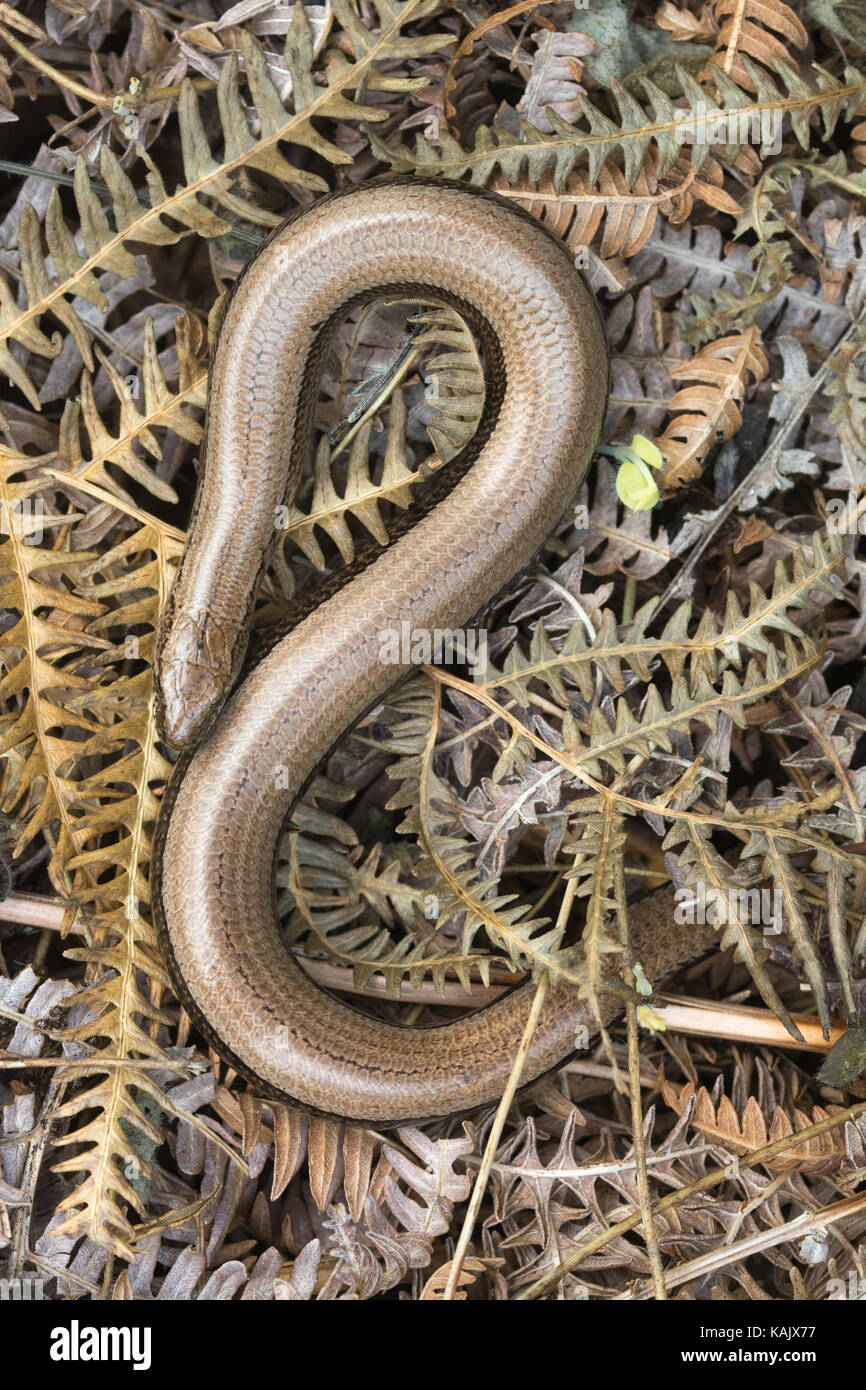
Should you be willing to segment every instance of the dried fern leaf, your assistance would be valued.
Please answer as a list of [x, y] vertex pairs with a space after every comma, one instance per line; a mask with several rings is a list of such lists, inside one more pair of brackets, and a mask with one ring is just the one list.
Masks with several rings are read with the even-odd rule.
[[756, 382], [763, 380], [769, 370], [757, 328], [752, 326], [743, 333], [729, 336], [706, 346], [693, 358], [670, 371], [674, 381], [688, 380], [698, 383], [677, 391], [669, 405], [670, 413], [679, 412], [655, 441], [665, 458], [664, 481], [667, 486], [681, 486], [699, 476], [703, 460], [714, 445], [737, 434], [743, 421], [740, 411], [750, 377]]
[[433, 769], [433, 755], [441, 707], [438, 685], [420, 697], [412, 696], [416, 706], [415, 731], [411, 745], [416, 750], [406, 756], [407, 737], [402, 738], [401, 756], [388, 775], [401, 786], [388, 803], [388, 809], [408, 809], [408, 815], [397, 829], [417, 836], [422, 855], [412, 870], [419, 877], [429, 881], [436, 901], [439, 926], [458, 913], [463, 913], [462, 953], [468, 955], [477, 932], [483, 927], [494, 941], [505, 950], [517, 970], [549, 971], [553, 974], [580, 984], [579, 975], [567, 965], [559, 949], [564, 927], [543, 932], [547, 919], [531, 917], [525, 904], [514, 905], [514, 894], [485, 896], [490, 888], [489, 878], [477, 865], [471, 844], [454, 835], [440, 831], [443, 819], [442, 806], [447, 804], [447, 791]]
[[808, 46], [809, 36], [793, 9], [782, 0], [713, 0], [713, 17], [718, 29], [716, 48], [705, 76], [712, 81], [712, 67], [716, 66], [747, 90], [754, 90], [756, 84], [745, 58], [772, 71], [777, 63], [789, 63], [792, 49], [802, 49]]
[[[354, 57], [333, 49], [322, 86], [313, 77], [314, 47], [312, 30], [302, 5], [296, 4], [286, 40], [286, 62], [291, 75], [294, 111], [288, 112], [269, 73], [263, 48], [247, 29], [240, 30], [241, 52], [232, 51], [220, 73], [217, 94], [224, 149], [221, 161], [213, 156], [194, 83], [186, 78], [178, 105], [185, 182], [172, 194], [167, 193], [158, 169], [143, 152], [149, 204], [141, 203], [131, 180], [104, 143], [100, 150], [100, 173], [110, 192], [114, 226], [94, 189], [84, 158], [78, 159], [74, 185], [83, 245], [80, 249], [64, 220], [59, 194], [54, 190], [45, 221], [45, 237], [55, 272], [49, 273], [35, 208], [24, 208], [19, 226], [19, 250], [28, 306], [20, 311], [4, 277], [0, 276], [0, 368], [39, 410], [38, 394], [29, 374], [8, 349], [12, 340], [41, 357], [56, 357], [63, 341], [59, 332], [48, 338], [37, 324], [49, 311], [72, 336], [89, 371], [94, 368], [89, 333], [71, 302], [75, 295], [101, 307], [105, 301], [93, 274], [98, 268], [125, 277], [135, 268], [126, 243], [171, 244], [188, 232], [214, 238], [230, 230], [230, 222], [210, 206], [212, 200], [227, 214], [261, 226], [272, 226], [280, 219], [235, 189], [236, 176], [244, 169], [258, 170], [288, 184], [321, 192], [328, 188], [321, 176], [285, 158], [278, 146], [300, 147], [332, 164], [351, 162], [351, 158], [314, 126], [314, 119], [383, 121], [388, 113], [375, 105], [353, 99], [348, 93], [413, 90], [427, 81], [381, 72], [375, 64], [435, 52], [452, 38], [447, 34], [404, 37], [403, 28], [434, 13], [439, 0], [375, 0], [381, 28], [373, 33], [360, 24], [350, 0], [333, 0], [333, 9], [344, 29]], [[245, 109], [240, 89], [241, 56], [257, 123], [255, 134]], [[173, 230], [164, 218], [180, 224], [183, 231]]]
[[[139, 903], [147, 903], [151, 836], [158, 806], [153, 787], [166, 780], [171, 768], [155, 743], [149, 676], [120, 676], [124, 698], [119, 702], [110, 682], [96, 687], [87, 702], [97, 711], [103, 690], [113, 697], [121, 719], [108, 712], [104, 725], [88, 720], [86, 741], [70, 746], [49, 742], [48, 759], [73, 759], [85, 769], [93, 752], [117, 753], [101, 770], [64, 783], [63, 816], [52, 871], [83, 906], [93, 906], [90, 945], [69, 949], [69, 958], [87, 963], [94, 978], [77, 1000], [91, 1010], [93, 1018], [67, 1030], [71, 1040], [103, 1039], [104, 1044], [90, 1074], [103, 1078], [65, 1101], [61, 1113], [66, 1120], [86, 1117], [56, 1142], [89, 1147], [61, 1162], [59, 1171], [85, 1174], [61, 1206], [69, 1214], [62, 1228], [66, 1235], [87, 1235], [121, 1255], [130, 1255], [131, 1226], [125, 1208], [142, 1209], [132, 1178], [146, 1167], [135, 1134], [159, 1138], [142, 1105], [159, 1105], [162, 1091], [139, 1063], [167, 1060], [150, 1029], [169, 1021], [158, 1006], [159, 992], [169, 984], [152, 925], [140, 914]], [[150, 638], [136, 639], [136, 655], [149, 654], [153, 631], [170, 583], [170, 560], [178, 555], [154, 529], [145, 528], [87, 566], [89, 605], [97, 605], [102, 615], [92, 623], [105, 632], [141, 625], [149, 628]], [[109, 646], [101, 660], [106, 665], [128, 661], [131, 651], [126, 636], [118, 647]], [[48, 819], [41, 810], [27, 828]], [[94, 584], [96, 572], [113, 576]]]
[[[661, 1091], [665, 1101], [679, 1116], [687, 1116], [694, 1127], [715, 1141], [742, 1154], [754, 1152], [779, 1139], [791, 1136], [837, 1112], [841, 1107], [814, 1107], [811, 1117], [795, 1108], [792, 1120], [779, 1106], [775, 1106], [769, 1127], [755, 1098], [750, 1097], [741, 1115], [724, 1094], [716, 1105], [705, 1088], [696, 1089], [691, 1081], [680, 1089], [665, 1079], [661, 1080]], [[784, 1151], [765, 1161], [766, 1166], [773, 1171], [828, 1172], [838, 1167], [845, 1157], [845, 1137], [832, 1129], [799, 1144], [794, 1142]]]
[[[683, 67], [676, 67], [682, 95], [679, 107], [650, 78], [639, 79], [653, 112], [651, 116], [616, 78], [609, 88], [619, 110], [619, 125], [580, 93], [578, 97], [589, 131], [571, 125], [550, 109], [551, 135], [522, 120], [519, 134], [500, 128], [479, 127], [474, 148], [467, 151], [452, 135], [440, 130], [438, 151], [419, 136], [414, 148], [404, 144], [391, 146], [371, 134], [371, 147], [378, 158], [400, 172], [457, 178], [468, 175], [473, 185], [484, 186], [497, 168], [513, 186], [524, 176], [536, 181], [550, 174], [555, 192], [560, 194], [579, 161], [585, 160], [591, 186], [596, 187], [602, 166], [615, 155], [621, 156], [626, 189], [632, 190], [641, 172], [648, 149], [655, 150], [658, 178], [663, 178], [681, 156], [682, 109], [687, 108], [696, 119], [716, 104]], [[760, 130], [762, 113], [769, 111], [779, 122], [787, 115], [804, 150], [809, 148], [811, 115], [821, 113], [830, 132], [844, 111], [850, 120], [866, 96], [866, 81], [854, 68], [847, 68], [842, 82], [819, 68], [813, 87], [788, 63], [775, 63], [777, 80], [751, 65], [755, 96], [714, 66], [713, 77], [727, 109], [734, 112], [743, 131], [755, 122]], [[709, 144], [693, 146], [692, 165], [699, 170], [711, 152]]]
[[414, 315], [411, 323], [421, 330], [413, 341], [419, 351], [433, 349], [434, 355], [424, 367], [429, 379], [425, 394], [426, 405], [432, 409], [433, 414], [426, 427], [439, 460], [448, 463], [473, 437], [482, 413], [485, 395], [485, 378], [479, 350], [472, 334], [458, 313], [446, 306], [437, 306]]
[[708, 920], [714, 921], [720, 932], [719, 949], [733, 951], [735, 959], [745, 964], [761, 998], [795, 1038], [802, 1042], [802, 1036], [768, 976], [764, 965], [771, 953], [760, 928], [749, 920], [750, 897], [734, 876], [734, 871], [713, 846], [708, 828], [695, 822], [679, 822], [672, 826], [663, 844], [663, 850], [679, 850], [678, 861], [683, 870], [686, 886], [700, 890], [708, 912]]
[[636, 255], [646, 244], [656, 228], [660, 214], [678, 225], [689, 217], [695, 197], [701, 197], [718, 210], [738, 215], [741, 207], [721, 188], [722, 170], [711, 157], [702, 168], [703, 178], [698, 180], [694, 167], [679, 160], [662, 182], [657, 176], [655, 153], [649, 150], [631, 190], [627, 187], [624, 173], [612, 162], [606, 162], [600, 169], [596, 185], [591, 184], [586, 170], [574, 169], [562, 190], [557, 191], [549, 173], [537, 181], [524, 176], [511, 183], [503, 174], [495, 174], [489, 186], [506, 198], [518, 200], [531, 214], [548, 224], [576, 254], [590, 245], [600, 228], [604, 227], [599, 252], [605, 261], [619, 255], [627, 259]]
[[[48, 476], [90, 484], [89, 496], [100, 495], [94, 489], [119, 498], [119, 509], [135, 505], [106, 467], [111, 463], [157, 498], [175, 503], [178, 496], [143, 455], [148, 454], [159, 462], [163, 451], [153, 429], [167, 428], [193, 445], [200, 444], [203, 432], [201, 424], [186, 409], [205, 406], [207, 372], [192, 350], [190, 324], [182, 317], [175, 326], [179, 372], [177, 390], [172, 390], [160, 365], [152, 322], [147, 321], [140, 379], [131, 383], [122, 377], [97, 346], [95, 353], [107, 372], [119, 409], [118, 430], [116, 434], [106, 427], [95, 402], [91, 380], [87, 372], [82, 373], [80, 401], [67, 400], [60, 428], [58, 459], [63, 467], [51, 471]], [[80, 422], [86, 430], [90, 444], [89, 458], [82, 455], [79, 442]]]
[[[819, 535], [811, 555], [796, 555], [790, 576], [780, 562], [769, 594], [753, 584], [745, 608], [733, 588], [728, 592], [724, 616], [720, 621], [706, 608], [692, 636], [689, 631], [694, 606], [686, 602], [677, 607], [658, 639], [648, 634], [658, 612], [655, 599], [640, 607], [630, 625], [619, 626], [613, 611], [604, 608], [598, 616], [596, 632], [589, 638], [583, 619], [576, 620], [554, 647], [541, 618], [536, 621], [527, 655], [516, 642], [510, 648], [500, 668], [490, 661], [474, 688], [489, 693], [500, 687], [526, 707], [552, 696], [564, 709], [569, 705], [565, 679], [576, 685], [585, 702], [593, 700], [598, 672], [618, 695], [625, 690], [629, 671], [644, 684], [651, 682], [656, 657], [661, 658], [673, 678], [687, 676], [690, 690], [695, 692], [703, 681], [716, 682], [728, 665], [741, 665], [746, 653], [768, 655], [772, 633], [785, 633], [799, 641], [807, 640], [802, 624], [793, 619], [798, 609], [805, 617], [814, 610], [814, 592], [835, 593], [831, 580], [845, 561], [841, 537], [830, 534], [823, 540]], [[537, 694], [535, 681], [544, 688]]]
[[[295, 499], [287, 513], [284, 531], [318, 570], [325, 570], [327, 562], [316, 532], [320, 529], [330, 537], [348, 564], [354, 558], [355, 544], [347, 519], [353, 515], [381, 546], [390, 539], [381, 507], [384, 502], [405, 510], [412, 502], [412, 487], [423, 479], [421, 468], [431, 469], [454, 456], [473, 436], [484, 404], [484, 373], [472, 334], [456, 312], [439, 306], [413, 315], [412, 362], [432, 348], [436, 355], [426, 363], [430, 381], [424, 397], [434, 412], [426, 428], [436, 452], [416, 465], [410, 457], [407, 402], [404, 389], [395, 378], [376, 394], [351, 433], [332, 450], [326, 436], [321, 439], [317, 450], [311, 496], [304, 504]], [[389, 406], [381, 470], [375, 482], [373, 476], [376, 460], [371, 444], [375, 412], [387, 402]], [[338, 493], [331, 471], [335, 460], [350, 445], [343, 494]]]

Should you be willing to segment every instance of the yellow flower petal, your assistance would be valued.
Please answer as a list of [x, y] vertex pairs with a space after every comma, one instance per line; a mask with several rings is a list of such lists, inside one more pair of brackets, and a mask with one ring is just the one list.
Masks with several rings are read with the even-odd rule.
[[637, 1009], [637, 1020], [640, 1026], [652, 1033], [661, 1032], [666, 1031], [666, 1026], [662, 1018], [648, 1005], [640, 1005]]
[[622, 463], [617, 473], [616, 480], [617, 495], [624, 505], [635, 511], [648, 510], [655, 506], [659, 499], [659, 490], [646, 464], [638, 458]]
[[633, 438], [631, 448], [638, 458], [642, 460], [652, 468], [661, 469], [664, 463], [663, 455], [657, 446], [646, 437], [640, 434], [635, 434]]

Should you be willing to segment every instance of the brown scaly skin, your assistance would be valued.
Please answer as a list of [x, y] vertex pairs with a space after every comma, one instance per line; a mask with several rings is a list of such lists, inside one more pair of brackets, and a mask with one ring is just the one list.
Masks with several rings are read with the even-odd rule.
[[[542, 227], [497, 198], [443, 182], [385, 180], [324, 200], [275, 233], [241, 276], [221, 325], [211, 378], [205, 464], [188, 544], [157, 641], [157, 706], [163, 734], [186, 752], [165, 796], [154, 847], [153, 906], [180, 999], [213, 1044], [262, 1094], [312, 1110], [382, 1127], [467, 1111], [501, 1096], [532, 1002], [533, 984], [523, 984], [483, 1010], [440, 1027], [412, 1030], [370, 1018], [322, 991], [284, 950], [278, 936], [272, 872], [280, 829], [307, 780], [341, 736], [410, 669], [379, 661], [381, 629], [463, 627], [540, 548], [581, 482], [600, 434], [608, 386], [608, 350], [595, 302], [563, 246]], [[348, 306], [386, 295], [424, 296], [459, 307], [480, 334], [488, 379], [484, 418], [472, 443], [397, 526], [386, 550], [367, 544], [347, 571], [326, 587], [219, 710], [243, 663], [249, 613], [274, 530], [275, 508], [293, 493], [307, 451], [319, 371], [333, 328]], [[669, 889], [631, 909], [635, 948], [648, 978], [657, 981], [711, 945], [712, 931], [675, 925]], [[523, 1071], [528, 1083], [572, 1053], [576, 1031], [593, 1022], [573, 987], [559, 986], [549, 994]], [[602, 997], [606, 1022], [622, 1007], [609, 992]]]

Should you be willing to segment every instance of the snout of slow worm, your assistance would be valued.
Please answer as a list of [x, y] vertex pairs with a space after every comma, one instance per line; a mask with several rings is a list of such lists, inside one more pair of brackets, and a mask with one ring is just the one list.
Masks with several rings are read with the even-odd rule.
[[[459, 1112], [499, 1099], [532, 1003], [533, 984], [523, 984], [482, 1010], [434, 1028], [406, 1028], [364, 1015], [319, 988], [287, 953], [278, 938], [273, 866], [281, 827], [310, 775], [342, 735], [410, 669], [379, 661], [383, 630], [462, 628], [539, 549], [577, 490], [599, 437], [608, 391], [608, 354], [598, 307], [564, 247], [539, 224], [502, 201], [459, 186], [415, 180], [377, 182], [325, 200], [274, 233], [238, 280], [220, 327], [211, 374], [204, 465], [187, 545], [158, 634], [155, 668], [159, 725], [164, 736], [184, 751], [164, 798], [155, 838], [152, 883], [155, 916], [180, 1000], [217, 1050], [265, 1096], [380, 1127]], [[394, 295], [451, 304], [474, 329], [484, 353], [486, 381], [485, 411], [473, 441], [394, 525], [388, 547], [363, 546], [353, 564], [325, 587], [225, 702], [241, 670], [257, 585], [274, 538], [276, 510], [293, 494], [308, 452], [320, 375], [336, 327], [351, 306]], [[631, 912], [634, 946], [648, 977], [656, 981], [709, 946], [704, 933], [674, 924], [670, 892], [647, 899]], [[528, 1083], [573, 1052], [577, 1031], [594, 1023], [575, 987], [550, 990], [522, 1075]], [[605, 992], [606, 1021], [618, 1012], [616, 998]]]

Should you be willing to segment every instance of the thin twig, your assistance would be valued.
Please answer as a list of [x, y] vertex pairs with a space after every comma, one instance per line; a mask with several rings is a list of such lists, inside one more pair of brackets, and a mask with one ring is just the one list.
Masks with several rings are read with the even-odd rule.
[[456, 1247], [442, 1301], [451, 1301], [455, 1298], [463, 1265], [507, 1116], [520, 1081], [526, 1057], [536, 1030], [549, 985], [549, 974], [545, 971], [541, 976], [519, 1046], [516, 1052], [509, 1080], [498, 1107], [485, 1148], [483, 1159], [475, 1180], [468, 1208]]
[[[86, 1075], [102, 1073], [118, 1070], [140, 1071], [151, 1070], [166, 1070], [194, 1076], [201, 1074], [201, 1067], [194, 1063], [182, 1063], [169, 1059], [131, 1059], [104, 1057], [97, 1050], [91, 1055], [83, 1058], [55, 1057], [11, 1057], [7, 1055], [0, 1056], [0, 1069], [19, 1070], [29, 1070], [35, 1068], [61, 1068], [70, 1072], [81, 1072]], [[27, 1026], [32, 1026], [31, 1020], [27, 1020]]]
[[[640, 1080], [641, 1062], [637, 1007], [630, 1003], [626, 1011], [628, 1046], [629, 1084], [633, 1146], [635, 1159], [638, 1199], [644, 1220], [644, 1236], [658, 1302], [666, 1300], [664, 1273], [656, 1229], [652, 1216], [652, 1203], [647, 1168], [643, 1109]], [[615, 899], [618, 905], [617, 915], [622, 946], [627, 949], [629, 943], [625, 880], [623, 861], [620, 855], [615, 872]], [[626, 983], [635, 985], [634, 971], [629, 967], [625, 973]]]
[[11, 922], [33, 927], [65, 932], [69, 930], [74, 920], [76, 912], [75, 906], [59, 899], [32, 893], [12, 892], [0, 904], [0, 921]]
[[[592, 1177], [620, 1175], [636, 1166], [636, 1158], [624, 1158], [610, 1163], [573, 1165], [562, 1168], [546, 1167], [542, 1170], [545, 1181], [552, 1179], [574, 1180]], [[715, 1145], [708, 1143], [704, 1145], [691, 1145], [682, 1149], [667, 1151], [647, 1156], [646, 1166], [667, 1164], [673, 1160], [712, 1151]], [[498, 1162], [493, 1162], [492, 1171], [507, 1176], [537, 1179], [540, 1175], [539, 1168]], [[482, 1160], [471, 1155], [466, 1158], [467, 1165], [474, 1166]], [[653, 1084], [658, 1085], [657, 1076]]]
[[[747, 1005], [716, 1003], [661, 993], [652, 1007], [668, 1031], [822, 1054], [826, 1054], [846, 1029], [842, 1022], [835, 1024], [827, 1040], [822, 1035], [820, 1020], [812, 1015], [792, 1014], [804, 1041], [795, 1040], [770, 1010]], [[494, 960], [491, 985], [474, 981], [470, 994], [459, 980], [446, 980], [443, 992], [431, 981], [415, 986], [404, 980], [399, 983], [401, 1003], [440, 1004], [477, 1008], [492, 1002], [515, 984], [513, 972], [499, 978]], [[48, 895], [14, 893], [0, 903], [0, 920], [53, 930], [78, 931], [74, 905]], [[372, 998], [391, 998], [385, 978], [377, 974], [357, 985], [352, 967], [335, 965], [293, 946], [292, 953], [312, 977], [327, 989]], [[582, 1064], [569, 1064], [569, 1070], [587, 1075], [609, 1075], [609, 1069]], [[655, 1078], [641, 1078], [641, 1085], [655, 1086]], [[634, 870], [634, 874], [654, 878], [662, 876]], [[35, 1026], [33, 1019], [21, 1018], [30, 1027]]]
[[[684, 1263], [666, 1273], [665, 1279], [668, 1290], [735, 1263], [787, 1242], [821, 1230], [866, 1208], [866, 1194], [861, 1193], [815, 1211], [808, 1211], [780, 1226], [775, 1226], [746, 1237], [732, 1245], [724, 1245]], [[646, 1295], [645, 1290], [626, 1290], [617, 1296], [617, 1301], [642, 1300]]]
[[644, 1239], [650, 1262], [657, 1301], [666, 1301], [665, 1279], [657, 1233], [652, 1215], [652, 1200], [649, 1186], [643, 1125], [644, 1118], [640, 1082], [640, 1061], [639, 1034], [636, 1005], [630, 1004], [626, 1012], [628, 1040], [629, 1078], [633, 1144], [635, 1157], [637, 1191], [644, 1224]]
[[[149, 88], [136, 95], [128, 91], [117, 93], [97, 91], [76, 80], [49, 63], [19, 41], [4, 27], [0, 25], [0, 36], [19, 57], [52, 82], [74, 94], [87, 103], [104, 109], [128, 112], [142, 107], [155, 101], [176, 99], [182, 93], [179, 85]], [[211, 79], [201, 77], [189, 79], [193, 88], [198, 91], [212, 90], [218, 85]]]
[[667, 1030], [696, 1036], [720, 1038], [733, 1042], [778, 1047], [824, 1055], [831, 1049], [846, 1030], [845, 1023], [834, 1023], [827, 1040], [822, 1035], [820, 1020], [812, 1015], [793, 1014], [792, 1018], [802, 1034], [802, 1041], [791, 1036], [781, 1021], [768, 1009], [736, 1004], [716, 1003], [661, 993], [658, 1004], [653, 1003], [653, 1011], [661, 1018]]

